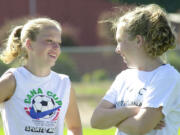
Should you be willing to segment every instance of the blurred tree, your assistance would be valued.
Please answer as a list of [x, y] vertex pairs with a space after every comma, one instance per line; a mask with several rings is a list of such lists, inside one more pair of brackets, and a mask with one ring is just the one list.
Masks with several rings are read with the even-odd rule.
[[56, 72], [65, 74], [69, 75], [71, 80], [74, 81], [80, 81], [80, 77], [76, 64], [71, 58], [68, 54], [62, 53], [56, 62], [56, 64], [52, 69]]
[[179, 62], [180, 54], [180, 50], [172, 50], [168, 52], [167, 55], [167, 62], [174, 66], [180, 73], [180, 60]]
[[0, 76], [7, 70], [8, 70], [10, 65], [6, 65], [1, 62], [0, 63]]
[[143, 4], [147, 4], [154, 3], [159, 5], [165, 9], [169, 12], [178, 12], [176, 11], [180, 10], [180, 0], [107, 0], [109, 1], [117, 3], [121, 3], [134, 4], [139, 5]]
[[108, 72], [104, 69], [97, 69], [89, 73], [85, 73], [82, 77], [83, 78], [81, 78], [83, 82], [96, 82], [108, 80], [109, 76], [108, 78]]
[[71, 46], [78, 46], [78, 42], [77, 42], [79, 34], [79, 30], [71, 25], [67, 24], [63, 24], [62, 27], [62, 44], [60, 44], [64, 47]]

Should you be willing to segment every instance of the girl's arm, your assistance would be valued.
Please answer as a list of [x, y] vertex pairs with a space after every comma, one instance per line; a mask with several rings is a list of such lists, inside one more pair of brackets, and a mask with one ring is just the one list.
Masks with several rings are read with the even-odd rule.
[[109, 127], [115, 126], [122, 121], [132, 116], [137, 114], [139, 111], [139, 107], [133, 106], [121, 107], [123, 108], [117, 109], [115, 108], [114, 104], [111, 103], [105, 100], [102, 100], [95, 110], [92, 116], [91, 121], [91, 125], [93, 128], [102, 129], [111, 128]]
[[66, 121], [68, 130], [68, 135], [82, 135], [82, 127], [81, 123], [80, 116], [76, 100], [75, 93], [74, 89], [71, 89], [70, 96], [70, 100], [68, 108], [66, 115], [66, 119], [65, 117]]
[[1, 103], [9, 99], [13, 94], [15, 90], [16, 85], [16, 81], [12, 73], [10, 72], [8, 72], [4, 74], [0, 77], [0, 103]]
[[129, 118], [118, 125], [119, 130], [124, 132], [128, 134], [139, 135], [143, 135], [149, 132], [155, 128], [157, 127], [158, 123], [162, 123], [160, 121], [162, 120], [164, 116], [162, 112], [162, 107], [158, 108], [141, 108], [138, 114]]

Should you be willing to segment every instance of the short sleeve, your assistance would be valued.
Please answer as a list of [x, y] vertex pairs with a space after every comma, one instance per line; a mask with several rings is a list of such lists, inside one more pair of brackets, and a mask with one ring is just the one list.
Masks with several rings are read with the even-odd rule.
[[71, 81], [68, 75], [67, 77], [67, 87], [68, 85], [70, 90], [71, 88]]
[[103, 98], [103, 99], [108, 101], [113, 104], [115, 104], [116, 100], [117, 92], [114, 86], [115, 86], [115, 81], [114, 81], [110, 88], [106, 93], [106, 94]]
[[117, 97], [119, 92], [120, 92], [122, 85], [124, 81], [123, 73], [122, 71], [119, 75], [118, 74], [116, 78], [109, 89], [106, 93], [104, 97], [103, 98], [103, 99], [108, 101], [113, 104], [117, 103], [116, 102]]
[[157, 75], [152, 81], [147, 89], [147, 93], [145, 94], [143, 100], [141, 108], [142, 107], [150, 107], [157, 108], [161, 106], [163, 107], [163, 113], [166, 114], [172, 109], [173, 105], [178, 104], [180, 103], [175, 102], [177, 98], [177, 94], [178, 96], [180, 92], [179, 86], [180, 82], [179, 76], [178, 78], [177, 75], [169, 73], [164, 73], [164, 75], [160, 74]]

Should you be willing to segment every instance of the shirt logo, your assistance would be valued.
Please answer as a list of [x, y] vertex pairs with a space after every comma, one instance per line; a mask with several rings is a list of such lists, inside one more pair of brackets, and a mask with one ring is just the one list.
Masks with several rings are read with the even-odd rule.
[[26, 100], [25, 98], [24, 102], [29, 104], [29, 107], [26, 107], [24, 108], [27, 114], [33, 119], [38, 119], [36, 120], [43, 119], [51, 119], [52, 121], [57, 120], [57, 119], [59, 115], [61, 106], [62, 106], [62, 102], [56, 95], [49, 91], [44, 95], [42, 90], [40, 88], [36, 91], [37, 90], [31, 90], [29, 95], [28, 93]]
[[30, 114], [31, 118], [36, 119], [43, 118], [43, 117], [52, 115], [55, 111], [59, 109], [61, 106], [57, 107], [53, 109], [42, 112], [38, 112], [34, 110], [34, 108], [33, 106], [30, 110]]

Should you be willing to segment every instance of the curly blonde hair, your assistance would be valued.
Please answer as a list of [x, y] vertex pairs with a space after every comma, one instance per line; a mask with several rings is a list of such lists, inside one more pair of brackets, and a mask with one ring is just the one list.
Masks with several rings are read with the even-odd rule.
[[117, 28], [121, 23], [125, 23], [125, 30], [130, 36], [130, 40], [132, 40], [137, 36], [135, 35], [140, 35], [145, 39], [146, 45], [147, 46], [144, 46], [145, 51], [151, 56], [156, 57], [156, 56], [160, 56], [169, 49], [175, 48], [175, 35], [173, 31], [167, 18], [167, 13], [159, 6], [155, 4], [151, 4], [149, 5], [136, 7], [134, 10], [128, 12], [121, 17], [117, 20], [119, 21], [115, 24]]
[[20, 59], [23, 60], [19, 63], [21, 64], [25, 62], [27, 60], [28, 56], [25, 48], [24, 43], [25, 42], [27, 38], [33, 41], [35, 41], [37, 36], [41, 30], [45, 27], [51, 26], [55, 27], [61, 31], [62, 31], [61, 28], [60, 24], [56, 21], [49, 18], [37, 18], [29, 20], [25, 23], [25, 24], [21, 26], [17, 26], [14, 28], [13, 29], [8, 38], [6, 43], [5, 44], [6, 47], [5, 48], [0, 55], [0, 59], [6, 64], [8, 64], [13, 62], [16, 60]]

